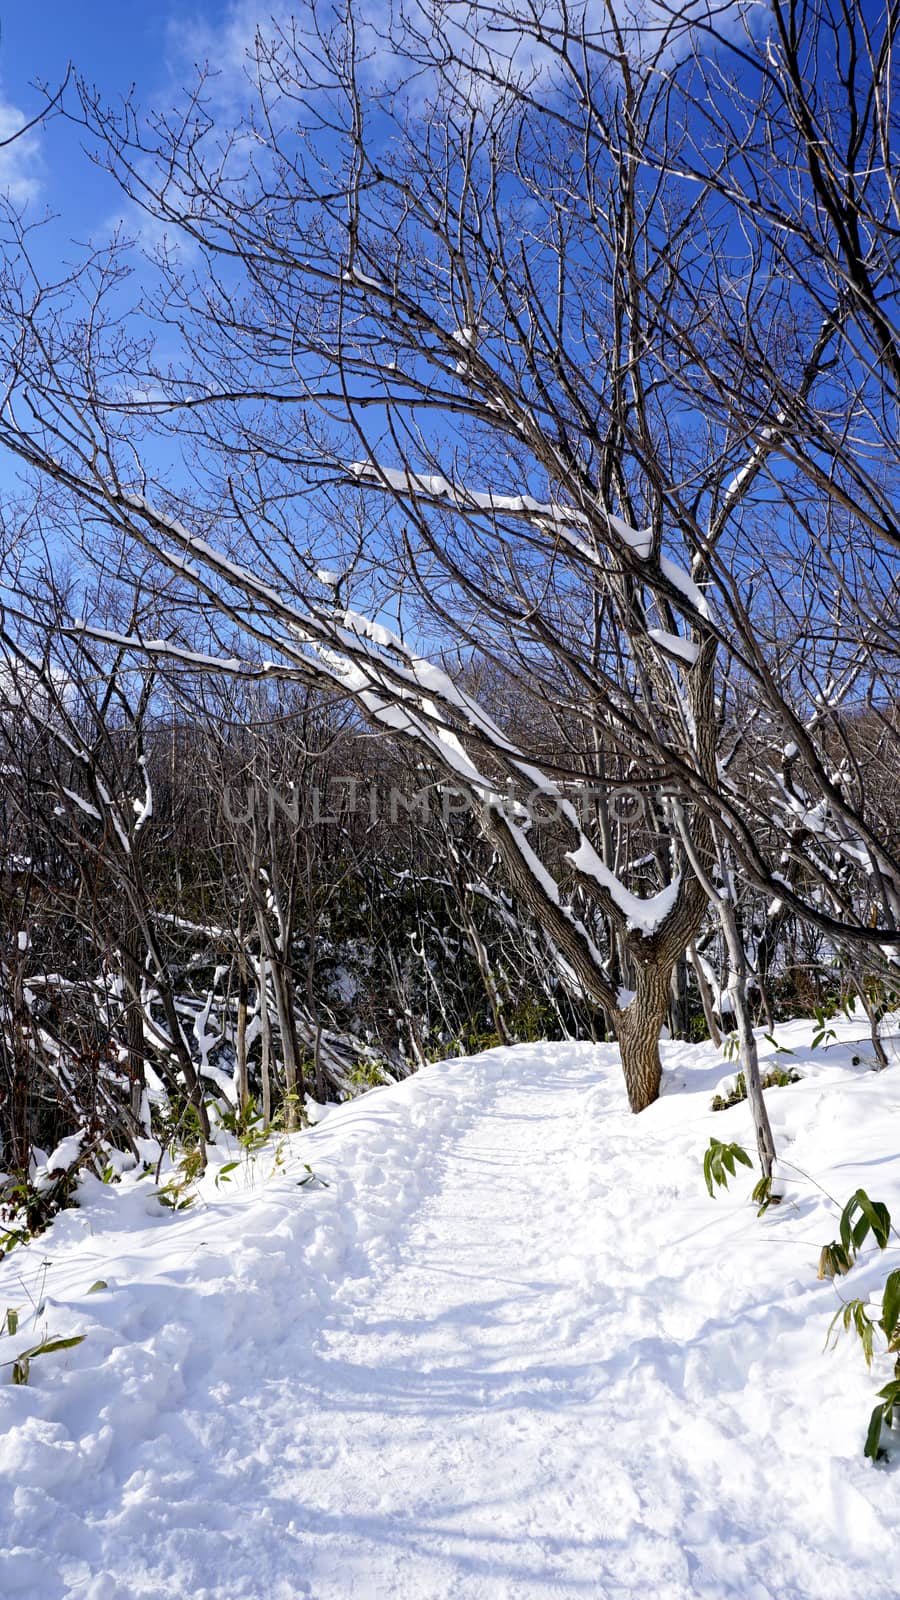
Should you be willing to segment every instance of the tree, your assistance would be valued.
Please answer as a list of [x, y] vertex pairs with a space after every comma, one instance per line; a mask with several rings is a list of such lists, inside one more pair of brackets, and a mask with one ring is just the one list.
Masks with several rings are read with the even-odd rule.
[[[410, 742], [467, 794], [513, 888], [570, 970], [616, 1026], [632, 1108], [648, 1105], [660, 1086], [658, 1039], [674, 971], [712, 903], [723, 909], [732, 858], [761, 890], [786, 877], [755, 841], [756, 798], [735, 787], [719, 759], [737, 682], [798, 735], [808, 788], [819, 782], [840, 825], [863, 838], [884, 883], [893, 871], [881, 841], [830, 778], [801, 703], [772, 672], [748, 575], [747, 503], [762, 474], [783, 490], [783, 463], [817, 465], [809, 481], [830, 505], [817, 384], [828, 383], [840, 310], [812, 325], [794, 290], [767, 283], [775, 257], [768, 234], [741, 246], [746, 174], [767, 130], [706, 148], [704, 106], [735, 43], [717, 25], [712, 47], [679, 17], [638, 41], [609, 5], [602, 19], [553, 7], [517, 7], [507, 56], [500, 12], [483, 3], [444, 9], [423, 3], [409, 8], [389, 38], [396, 57], [390, 82], [378, 84], [356, 12], [312, 4], [301, 23], [255, 40], [253, 109], [235, 130], [222, 130], [205, 110], [202, 82], [187, 106], [144, 127], [131, 106], [114, 116], [82, 84], [79, 113], [127, 194], [190, 245], [185, 259], [168, 247], [156, 260], [153, 309], [130, 328], [121, 311], [122, 247], [95, 253], [71, 280], [45, 288], [32, 282], [24, 232], [4, 280], [8, 398], [0, 438], [101, 528], [106, 546], [139, 545], [203, 607], [208, 638], [201, 652], [133, 633], [118, 642], [205, 670], [336, 686], [392, 738]], [[427, 635], [484, 655], [510, 682], [539, 690], [567, 727], [573, 752], [543, 765], [530, 739], [499, 725], [444, 666], [404, 640], [418, 616]], [[610, 753], [655, 801], [660, 824], [650, 885], [632, 860], [614, 861], [601, 817], [576, 805], [571, 785], [608, 790]], [[794, 908], [832, 936], [871, 947], [874, 932], [845, 895], [826, 905], [788, 880], [781, 890]], [[535, 795], [558, 811], [565, 871], [551, 871], [528, 824]], [[154, 483], [150, 465], [167, 448], [174, 473], [189, 441], [192, 492]], [[164, 367], [154, 356], [154, 327], [183, 340], [178, 363]], [[860, 480], [850, 438], [843, 438], [840, 482]], [[716, 263], [723, 247], [734, 251], [742, 292]], [[780, 133], [770, 161], [783, 175], [793, 147]], [[790, 356], [777, 389], [765, 389], [785, 344]], [[622, 956], [634, 994], [614, 980], [614, 956]]]

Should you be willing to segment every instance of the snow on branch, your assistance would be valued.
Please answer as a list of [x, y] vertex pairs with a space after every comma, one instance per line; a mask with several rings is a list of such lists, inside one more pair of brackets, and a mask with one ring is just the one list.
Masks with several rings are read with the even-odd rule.
[[[357, 482], [370, 484], [395, 494], [447, 505], [463, 513], [519, 517], [559, 538], [578, 555], [592, 564], [598, 564], [598, 554], [583, 535], [593, 530], [594, 518], [588, 512], [556, 501], [541, 501], [529, 495], [502, 495], [491, 490], [477, 491], [456, 483], [439, 474], [416, 474], [405, 468], [395, 469], [372, 462], [353, 462], [348, 471]], [[598, 502], [594, 513], [604, 520], [610, 533], [640, 560], [649, 561], [653, 551], [652, 528], [636, 529]], [[687, 601], [690, 608], [706, 620], [710, 620], [709, 606], [701, 590], [689, 573], [664, 554], [658, 557], [658, 570], [661, 577]]]
[[680, 873], [658, 893], [644, 899], [628, 890], [599, 857], [589, 840], [583, 838], [577, 850], [567, 853], [567, 858], [579, 873], [594, 880], [608, 892], [625, 919], [627, 929], [649, 936], [657, 932], [676, 905], [682, 881]]
[[[556, 501], [542, 501], [525, 494], [503, 495], [490, 490], [477, 492], [437, 474], [416, 474], [405, 468], [393, 469], [374, 463], [355, 462], [350, 464], [349, 471], [357, 481], [366, 482], [393, 492], [436, 502], [444, 501], [459, 511], [522, 517], [537, 524], [548, 524], [564, 534], [569, 527], [591, 528], [591, 520], [585, 512]], [[637, 530], [601, 505], [596, 508], [605, 520], [610, 530], [638, 556], [648, 558], [652, 548], [652, 534], [650, 529]], [[580, 552], [592, 558], [590, 547], [577, 541]]]
[[[139, 496], [124, 496], [123, 501], [158, 528], [171, 534], [185, 551], [243, 591], [289, 630], [278, 643], [298, 664], [314, 655], [319, 673], [345, 689], [377, 724], [429, 748], [437, 762], [499, 817], [506, 841], [539, 896], [574, 933], [600, 974], [604, 963], [572, 910], [562, 905], [559, 885], [533, 850], [514, 808], [500, 799], [495, 782], [476, 765], [469, 745], [489, 751], [502, 766], [553, 800], [578, 840], [569, 857], [578, 872], [592, 880], [608, 915], [624, 918], [627, 928], [647, 934], [657, 931], [678, 900], [680, 877], [647, 901], [633, 895], [603, 863], [584, 834], [574, 807], [548, 778], [529, 763], [484, 710], [441, 667], [410, 650], [403, 640], [386, 625], [348, 609], [291, 605], [248, 570], [240, 567]], [[399, 493], [420, 494], [465, 510], [509, 513], [562, 530], [572, 523], [588, 528], [586, 514], [524, 495], [475, 494], [439, 476], [424, 477], [358, 462], [351, 469], [353, 476]], [[608, 525], [638, 554], [650, 556], [650, 537], [604, 511]], [[695, 604], [703, 598], [687, 576], [669, 562], [666, 576]], [[692, 650], [690, 643], [673, 634], [677, 649]], [[196, 665], [222, 665], [195, 655]]]

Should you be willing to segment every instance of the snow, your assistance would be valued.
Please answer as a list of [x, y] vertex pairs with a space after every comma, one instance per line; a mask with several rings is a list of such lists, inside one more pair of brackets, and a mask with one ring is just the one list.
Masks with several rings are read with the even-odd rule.
[[101, 814], [93, 804], [77, 793], [63, 786], [63, 793], [83, 812], [98, 821], [102, 821]]
[[[568, 527], [572, 525], [584, 528], [590, 524], [584, 511], [555, 502], [543, 502], [524, 494], [504, 495], [489, 491], [475, 491], [464, 485], [456, 484], [441, 475], [414, 473], [405, 468], [396, 469], [372, 462], [349, 463], [349, 471], [356, 481], [373, 483], [397, 493], [448, 501], [460, 510], [526, 517], [534, 521], [548, 522], [568, 538], [582, 554], [594, 559], [590, 547], [568, 534]], [[640, 558], [647, 559], [653, 550], [652, 528], [637, 530], [603, 506], [600, 511], [612, 532]], [[679, 587], [686, 593], [697, 586], [683, 573]]]
[[[758, 442], [754, 443], [745, 462], [730, 481], [725, 489], [723, 497], [723, 513], [727, 513], [735, 502], [741, 495], [744, 485], [764, 461], [768, 446], [775, 436], [776, 428], [770, 425], [760, 431]], [[777, 426], [780, 427], [786, 421], [786, 412], [780, 408], [777, 414]]]
[[134, 798], [133, 807], [135, 815], [135, 833], [139, 833], [152, 818], [154, 813], [154, 797], [146, 757], [140, 756], [137, 761], [142, 770], [144, 781], [144, 795], [142, 799]]
[[[839, 1043], [811, 1052], [809, 1023], [777, 1026], [804, 1080], [766, 1095], [779, 1144], [783, 1204], [757, 1219], [748, 1171], [710, 1201], [700, 1171], [709, 1136], [752, 1144], [746, 1103], [716, 1114], [708, 1106], [726, 1064], [710, 1046], [664, 1045], [664, 1096], [639, 1118], [628, 1114], [615, 1047], [571, 1044], [521, 1046], [442, 1064], [328, 1113], [323, 1122], [214, 1180], [235, 1146], [218, 1147], [190, 1211], [166, 1212], [153, 1195], [153, 1179], [82, 1180], [80, 1209], [62, 1213], [44, 1236], [0, 1262], [0, 1305], [20, 1307], [19, 1331], [0, 1340], [0, 1361], [11, 1361], [42, 1333], [86, 1336], [79, 1346], [34, 1358], [28, 1386], [0, 1385], [0, 1568], [4, 1596], [89, 1600], [296, 1600], [561, 1600], [568, 1596], [705, 1600], [895, 1600], [900, 1471], [863, 1460], [864, 1428], [888, 1364], [878, 1355], [871, 1375], [852, 1344], [823, 1350], [839, 1291], [815, 1277], [819, 1247], [836, 1235], [835, 1211], [822, 1190], [844, 1199], [861, 1183], [900, 1217], [900, 1064], [878, 1075], [852, 1062], [863, 1027], [838, 1020]], [[866, 1259], [839, 1288], [846, 1296], [879, 1292], [889, 1258]]]
[[652, 528], [636, 530], [615, 515], [605, 509], [604, 514], [612, 531], [642, 559], [646, 559], [650, 556], [652, 549]]
[[48, 1174], [60, 1170], [66, 1171], [79, 1157], [85, 1138], [85, 1131], [80, 1132], [69, 1136], [61, 1141], [47, 1158], [46, 1167]]
[[378, 280], [362, 271], [356, 265], [342, 274], [342, 280], [346, 282], [354, 282], [360, 286], [382, 292], [384, 287]]
[[[537, 526], [548, 526], [551, 532], [590, 563], [597, 564], [598, 556], [589, 543], [573, 530], [589, 531], [592, 522], [585, 511], [552, 501], [542, 502], [529, 495], [504, 495], [488, 491], [477, 491], [436, 474], [416, 474], [405, 468], [391, 468], [378, 463], [357, 461], [349, 464], [348, 471], [358, 482], [374, 484], [393, 493], [447, 502], [461, 511], [524, 517]], [[688, 572], [667, 556], [660, 554], [658, 560], [660, 573], [698, 615], [710, 621], [711, 612], [704, 594]], [[636, 529], [602, 505], [597, 507], [612, 534], [640, 560], [649, 560], [653, 553], [653, 531], [651, 527]], [[658, 640], [675, 641], [667, 646], [688, 661], [696, 659], [696, 646], [676, 635], [664, 634]], [[468, 344], [462, 337], [472, 331], [464, 328], [451, 336], [455, 342]], [[457, 364], [457, 371], [464, 371], [462, 364]]]
[[[462, 347], [464, 351], [469, 352], [473, 349], [476, 338], [476, 330], [470, 326], [465, 326], [453, 331], [450, 336], [451, 340]], [[455, 363], [454, 369], [457, 374], [464, 375], [468, 369], [468, 360], [463, 359]]]
[[584, 839], [576, 851], [567, 852], [567, 858], [578, 872], [591, 877], [609, 892], [618, 907], [626, 917], [628, 929], [650, 936], [658, 929], [675, 906], [681, 883], [680, 874], [654, 896], [644, 898], [633, 894], [604, 863], [588, 840]]
[[686, 571], [663, 554], [660, 558], [660, 569], [665, 578], [680, 591], [698, 613], [706, 619], [710, 619], [711, 615], [708, 603], [702, 591]]
[[689, 664], [695, 663], [699, 652], [696, 644], [680, 635], [664, 630], [652, 627], [647, 629], [647, 636], [665, 651]]

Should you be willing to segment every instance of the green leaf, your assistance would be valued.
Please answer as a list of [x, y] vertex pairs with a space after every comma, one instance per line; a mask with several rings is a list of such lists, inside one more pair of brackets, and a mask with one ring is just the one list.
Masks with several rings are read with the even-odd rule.
[[880, 1445], [884, 1413], [883, 1407], [879, 1405], [873, 1410], [870, 1420], [864, 1450], [864, 1456], [876, 1462], [883, 1457], [884, 1453]]
[[855, 1198], [872, 1231], [879, 1246], [883, 1250], [887, 1247], [890, 1238], [891, 1226], [890, 1215], [886, 1206], [880, 1202], [873, 1202], [863, 1189], [858, 1189]]
[[849, 1257], [853, 1248], [851, 1219], [855, 1206], [855, 1198], [847, 1202], [841, 1214], [839, 1227], [841, 1242], [845, 1254]]
[[900, 1379], [896, 1379], [877, 1392], [879, 1397], [887, 1403], [884, 1409], [896, 1405], [900, 1405]]
[[5, 1318], [6, 1324], [6, 1329], [9, 1335], [15, 1335], [18, 1325], [18, 1311], [11, 1307], [7, 1309]]
[[900, 1332], [900, 1267], [889, 1274], [884, 1286], [881, 1325], [889, 1341]]
[[37, 1345], [22, 1353], [19, 1359], [29, 1360], [40, 1355], [74, 1347], [84, 1341], [86, 1334], [63, 1338], [51, 1337], [44, 1340]]
[[864, 1322], [857, 1322], [857, 1328], [863, 1347], [864, 1356], [868, 1369], [871, 1369], [873, 1357], [873, 1340], [874, 1334], [873, 1325], [867, 1317]]
[[108, 1289], [108, 1284], [106, 1280], [98, 1279], [92, 1284], [87, 1292], [90, 1294], [96, 1293]]
[[314, 1171], [308, 1163], [304, 1163], [304, 1168], [307, 1176], [298, 1180], [298, 1186], [304, 1186], [312, 1182], [318, 1182], [323, 1187], [327, 1188], [331, 1186]]
[[854, 1226], [852, 1232], [852, 1239], [855, 1250], [858, 1251], [864, 1241], [869, 1230], [870, 1224], [865, 1215], [862, 1215]]
[[734, 1176], [736, 1161], [752, 1169], [752, 1160], [738, 1143], [726, 1144], [712, 1137], [703, 1162], [704, 1177], [710, 1196], [714, 1196], [714, 1185], [727, 1187], [729, 1175]]

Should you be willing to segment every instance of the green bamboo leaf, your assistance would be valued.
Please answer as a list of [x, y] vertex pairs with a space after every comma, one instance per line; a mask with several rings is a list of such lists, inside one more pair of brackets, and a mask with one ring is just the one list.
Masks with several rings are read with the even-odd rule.
[[85, 1340], [86, 1334], [74, 1336], [45, 1340], [33, 1354], [46, 1353], [75, 1347]]
[[865, 1216], [880, 1249], [884, 1250], [889, 1243], [891, 1228], [891, 1221], [888, 1209], [882, 1202], [873, 1202], [861, 1188], [857, 1193], [856, 1198]]
[[27, 1363], [33, 1358], [43, 1354], [74, 1347], [84, 1341], [87, 1335], [80, 1335], [63, 1338], [55, 1337], [47, 1338], [36, 1345], [21, 1353], [18, 1359]]
[[889, 1341], [900, 1332], [900, 1267], [889, 1274], [884, 1286], [881, 1325]]
[[880, 1443], [884, 1414], [883, 1407], [879, 1405], [873, 1410], [870, 1420], [864, 1450], [864, 1455], [874, 1461], [879, 1460], [883, 1454]]
[[873, 1357], [873, 1324], [867, 1319], [860, 1331], [860, 1335], [863, 1347], [864, 1357], [866, 1361], [867, 1368], [871, 1369]]
[[848, 1201], [841, 1214], [840, 1223], [840, 1234], [841, 1244], [848, 1258], [853, 1248], [852, 1223], [852, 1216], [856, 1206], [855, 1197]]

